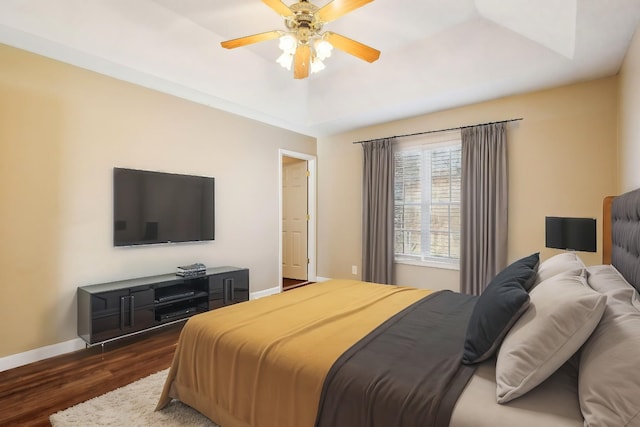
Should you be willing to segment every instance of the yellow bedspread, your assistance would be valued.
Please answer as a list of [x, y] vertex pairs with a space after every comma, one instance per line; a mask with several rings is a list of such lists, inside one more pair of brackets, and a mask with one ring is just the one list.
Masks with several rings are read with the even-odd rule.
[[224, 427], [313, 427], [321, 391], [326, 374], [336, 359], [352, 345], [391, 316], [429, 294], [429, 290], [383, 285], [347, 280], [332, 280], [201, 314], [190, 318], [181, 334], [170, 372], [158, 405], [159, 410], [175, 398], [192, 407]]

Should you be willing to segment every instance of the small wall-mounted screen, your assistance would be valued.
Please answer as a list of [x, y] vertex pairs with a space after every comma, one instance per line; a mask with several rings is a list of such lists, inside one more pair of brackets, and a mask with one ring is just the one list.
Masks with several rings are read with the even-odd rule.
[[596, 219], [592, 218], [547, 217], [545, 217], [545, 225], [546, 247], [579, 251], [592, 252], [596, 252]]

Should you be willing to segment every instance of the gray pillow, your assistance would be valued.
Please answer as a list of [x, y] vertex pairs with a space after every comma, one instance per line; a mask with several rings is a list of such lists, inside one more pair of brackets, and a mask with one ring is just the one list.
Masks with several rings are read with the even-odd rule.
[[530, 306], [510, 330], [499, 349], [496, 366], [496, 395], [498, 403], [506, 403], [524, 394], [538, 385], [547, 378], [569, 359], [584, 343], [598, 324], [605, 308], [606, 298], [588, 286], [584, 275], [558, 274], [542, 282], [530, 292]]
[[579, 395], [581, 411], [585, 420], [585, 426], [640, 426], [640, 371], [638, 367], [638, 358], [640, 354], [640, 295], [611, 265], [588, 267], [588, 283], [592, 288], [605, 294], [607, 301], [605, 312], [598, 326], [582, 348], [580, 359], [579, 376]]
[[575, 252], [564, 252], [551, 257], [541, 262], [537, 271], [537, 277], [534, 284], [535, 287], [541, 282], [561, 273], [572, 270], [579, 269], [584, 269], [585, 265]]

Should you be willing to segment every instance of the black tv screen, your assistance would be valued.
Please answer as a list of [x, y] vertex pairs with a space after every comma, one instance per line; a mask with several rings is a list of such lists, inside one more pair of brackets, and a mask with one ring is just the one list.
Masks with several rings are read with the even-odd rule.
[[114, 186], [114, 246], [125, 246], [181, 242], [214, 240], [215, 235], [214, 204], [214, 178], [210, 177], [186, 175], [121, 168], [114, 168], [113, 178]]
[[596, 220], [592, 218], [545, 217], [545, 245], [550, 248], [567, 249], [578, 251], [596, 252]]

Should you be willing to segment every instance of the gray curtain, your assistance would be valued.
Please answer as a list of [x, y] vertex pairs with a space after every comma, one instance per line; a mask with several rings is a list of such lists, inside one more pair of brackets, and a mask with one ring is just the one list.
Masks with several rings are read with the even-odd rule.
[[461, 197], [461, 245], [460, 266], [461, 292], [476, 295], [482, 293], [489, 281], [502, 269], [506, 266], [507, 254], [508, 203], [506, 123], [499, 123], [472, 127], [462, 129], [462, 174]]
[[394, 157], [393, 138], [362, 143], [364, 160], [363, 165], [363, 208], [362, 277], [365, 281], [388, 284], [392, 284], [394, 253], [394, 225], [393, 221], [394, 193]]

